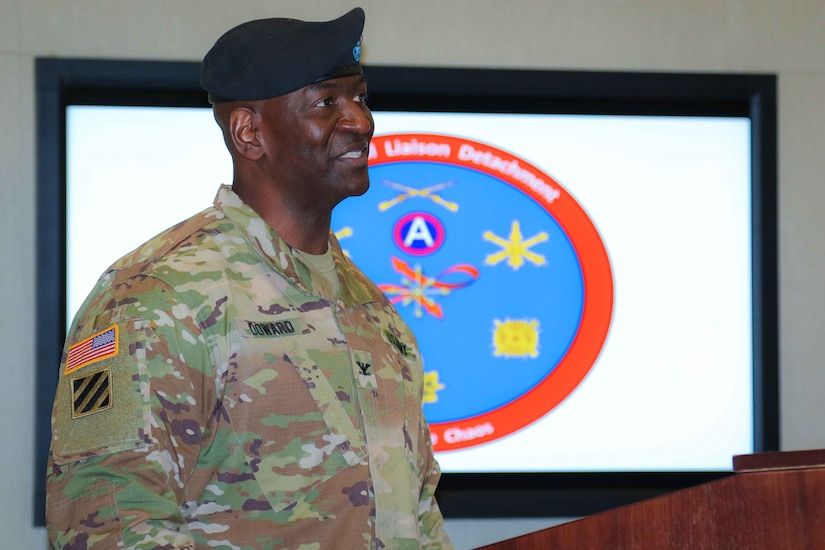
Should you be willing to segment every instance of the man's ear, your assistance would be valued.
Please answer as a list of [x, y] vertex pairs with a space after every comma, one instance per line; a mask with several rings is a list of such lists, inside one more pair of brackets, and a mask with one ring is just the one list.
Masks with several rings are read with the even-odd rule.
[[264, 153], [259, 134], [259, 130], [258, 123], [260, 119], [257, 113], [248, 107], [240, 107], [233, 110], [230, 115], [228, 129], [230, 138], [236, 151], [244, 157], [250, 160], [258, 160], [262, 157]]

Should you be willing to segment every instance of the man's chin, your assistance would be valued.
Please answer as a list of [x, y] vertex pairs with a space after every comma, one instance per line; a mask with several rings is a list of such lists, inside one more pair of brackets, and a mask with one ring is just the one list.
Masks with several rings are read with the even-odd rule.
[[370, 187], [370, 183], [368, 180], [365, 185], [364, 185], [359, 189], [354, 191], [352, 195], [353, 196], [360, 196], [364, 195], [369, 189]]
[[351, 182], [341, 188], [341, 195], [335, 204], [339, 204], [348, 198], [359, 197], [364, 195], [368, 190], [370, 186], [369, 180], [362, 182]]
[[370, 180], [366, 167], [362, 173], [353, 178], [347, 187], [350, 196], [361, 196], [367, 192], [370, 187]]

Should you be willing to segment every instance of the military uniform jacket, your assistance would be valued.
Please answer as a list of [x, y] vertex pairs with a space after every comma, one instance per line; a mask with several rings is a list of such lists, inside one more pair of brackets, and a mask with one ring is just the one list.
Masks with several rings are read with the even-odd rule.
[[412, 333], [383, 294], [343, 254], [333, 234], [329, 238], [341, 287], [336, 296], [332, 284], [305, 262], [228, 187], [223, 186], [212, 207], [166, 231], [114, 264], [101, 278], [75, 319], [64, 351], [52, 422], [53, 433], [47, 485], [47, 521], [50, 543], [57, 548], [207, 548], [211, 549], [328, 548], [388, 548], [451, 547], [433, 494], [440, 474], [422, 414], [422, 362]]

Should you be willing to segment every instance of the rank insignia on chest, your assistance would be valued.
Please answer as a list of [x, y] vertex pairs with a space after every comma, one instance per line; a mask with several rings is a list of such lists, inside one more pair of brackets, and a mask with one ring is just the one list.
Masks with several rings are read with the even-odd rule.
[[354, 370], [355, 378], [358, 386], [364, 388], [373, 389], [377, 388], [377, 382], [375, 374], [375, 369], [369, 352], [353, 350]]
[[103, 369], [71, 380], [72, 418], [78, 418], [109, 409], [112, 405], [112, 396], [110, 378], [110, 371], [107, 367]]

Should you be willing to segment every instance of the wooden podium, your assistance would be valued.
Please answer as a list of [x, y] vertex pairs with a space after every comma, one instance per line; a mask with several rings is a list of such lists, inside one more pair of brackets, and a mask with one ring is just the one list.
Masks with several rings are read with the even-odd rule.
[[825, 450], [813, 450], [736, 456], [733, 460], [735, 474], [726, 478], [611, 510], [544, 530], [485, 546], [485, 550], [648, 550], [806, 550], [825, 549]]

